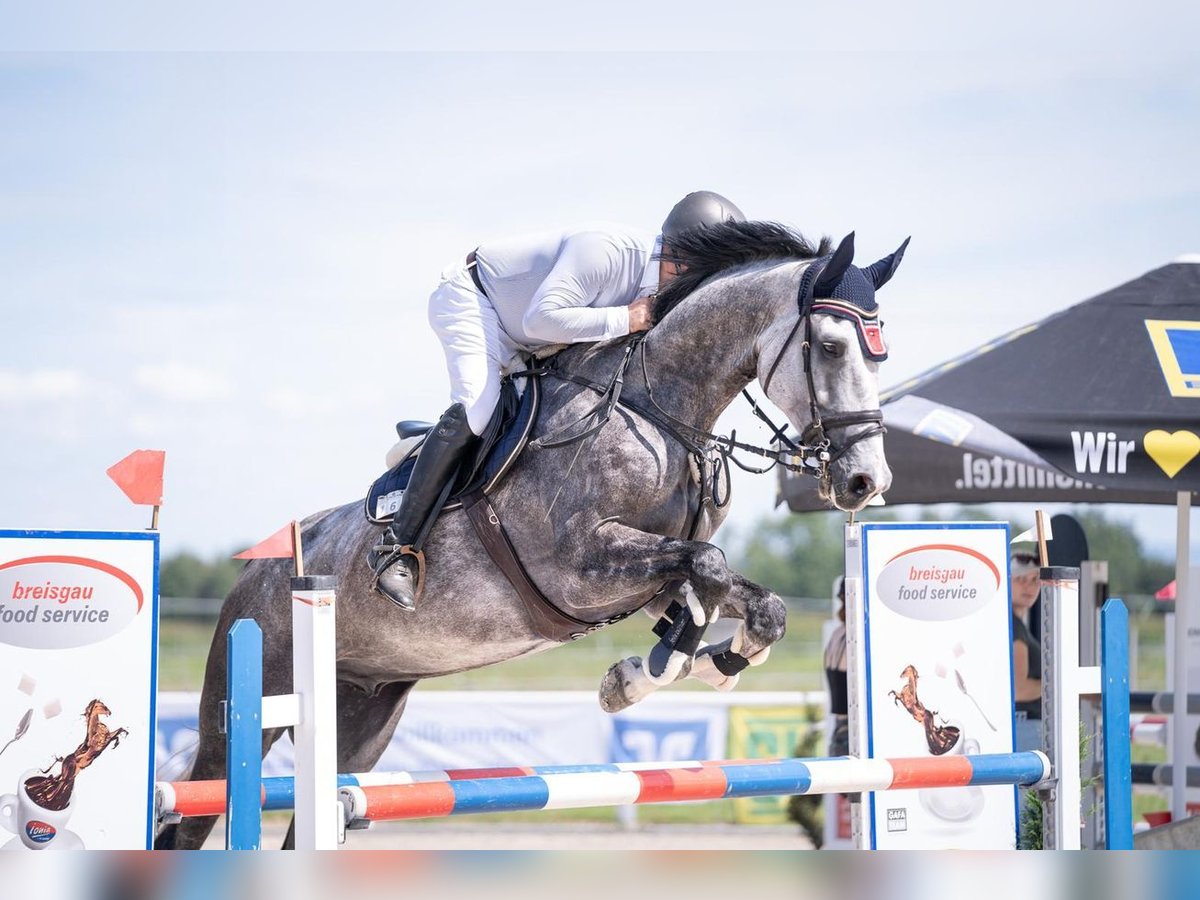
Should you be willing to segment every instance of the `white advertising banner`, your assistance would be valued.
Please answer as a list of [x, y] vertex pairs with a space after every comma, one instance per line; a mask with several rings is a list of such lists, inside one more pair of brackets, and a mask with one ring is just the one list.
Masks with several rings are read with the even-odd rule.
[[153, 797], [158, 596], [157, 589], [158, 534], [153, 532], [111, 533], [0, 531], [0, 850], [143, 849], [150, 846]]
[[[1011, 613], [1008, 568], [1008, 527], [1002, 523], [882, 523], [862, 525], [858, 553], [848, 551], [848, 577], [860, 579], [863, 609], [859, 650], [865, 660], [865, 752], [872, 757], [940, 757], [1011, 752], [1014, 748]], [[869, 847], [907, 849], [1015, 847], [1017, 831], [1016, 791], [1010, 786], [967, 787], [896, 790], [871, 794], [864, 811]]]
[[[614, 716], [601, 711], [594, 692], [475, 692], [424, 690], [418, 687], [411, 696], [400, 725], [374, 770], [399, 771], [653, 761], [684, 761], [726, 758], [729, 749], [729, 707], [785, 707], [802, 714], [808, 704], [823, 703], [823, 695], [792, 692], [749, 692], [745, 694], [683, 693], [656, 695]], [[160, 697], [158, 709], [158, 780], [175, 780], [184, 777], [197, 744], [197, 693], [166, 693]], [[289, 775], [293, 772], [291, 742], [284, 738], [276, 743], [264, 761], [265, 776]]]

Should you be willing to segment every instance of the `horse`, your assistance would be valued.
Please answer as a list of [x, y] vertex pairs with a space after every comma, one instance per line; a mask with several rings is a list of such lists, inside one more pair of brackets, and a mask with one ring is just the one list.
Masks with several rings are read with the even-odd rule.
[[[714, 226], [665, 250], [683, 273], [655, 297], [650, 331], [602, 343], [573, 345], [555, 356], [542, 381], [542, 403], [531, 444], [489, 499], [532, 581], [563, 613], [598, 626], [642, 609], [657, 617], [673, 602], [684, 604], [698, 625], [722, 615], [741, 619], [737, 635], [717, 648], [702, 647], [690, 665], [673, 669], [671, 679], [694, 676], [722, 688], [733, 676], [713, 665], [717, 657], [759, 663], [785, 632], [786, 607], [777, 595], [731, 570], [722, 551], [709, 541], [728, 511], [728, 493], [712, 487], [734, 441], [711, 434], [719, 416], [754, 378], [804, 441], [774, 459], [816, 473], [824, 496], [842, 510], [858, 510], [891, 485], [884, 457], [878, 398], [878, 324], [872, 324], [873, 289], [890, 278], [905, 248], [863, 270], [853, 266], [853, 234], [833, 249], [828, 237], [817, 244], [777, 223], [747, 222]], [[444, 512], [428, 536], [424, 595], [415, 612], [402, 613], [372, 588], [372, 572], [364, 561], [378, 534], [357, 501], [312, 515], [301, 523], [307, 570], [338, 578], [337, 721], [339, 772], [370, 771], [384, 751], [418, 681], [488, 666], [558, 646], [544, 636], [512, 584], [493, 563], [463, 511]], [[290, 561], [257, 559], [246, 566], [222, 607], [208, 659], [199, 711], [199, 743], [188, 779], [222, 779], [226, 748], [220, 730], [226, 675], [225, 634], [237, 618], [255, 618], [264, 633], [263, 694], [286, 694], [292, 691]], [[636, 702], [660, 686], [636, 657], [615, 664], [601, 682], [601, 705], [610, 710]], [[210, 817], [184, 820], [163, 830], [155, 844], [163, 849], [200, 847], [216, 820]], [[572, 442], [548, 440], [594, 420], [597, 392], [620, 381], [620, 397], [584, 439]], [[859, 305], [835, 298], [847, 283], [857, 289]], [[264, 729], [264, 755], [283, 729]]]

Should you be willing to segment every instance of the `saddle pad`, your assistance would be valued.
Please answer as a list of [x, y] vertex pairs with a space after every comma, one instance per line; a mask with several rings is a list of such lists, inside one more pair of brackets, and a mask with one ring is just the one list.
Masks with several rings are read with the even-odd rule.
[[[540, 380], [536, 377], [523, 378], [525, 390], [519, 394], [514, 378], [508, 377], [502, 381], [501, 399], [470, 464], [462, 466], [454, 492], [442, 511], [461, 508], [463, 495], [475, 489], [489, 494], [510, 470], [531, 436], [540, 404]], [[369, 488], [364, 504], [364, 513], [370, 522], [380, 525], [390, 523], [398, 509], [416, 461], [420, 446], [419, 442], [395, 465], [377, 479]]]
[[402, 461], [376, 480], [370, 487], [367, 494], [364, 511], [368, 520], [375, 524], [386, 524], [391, 522], [399, 506], [415, 464], [419, 447], [415, 447]]

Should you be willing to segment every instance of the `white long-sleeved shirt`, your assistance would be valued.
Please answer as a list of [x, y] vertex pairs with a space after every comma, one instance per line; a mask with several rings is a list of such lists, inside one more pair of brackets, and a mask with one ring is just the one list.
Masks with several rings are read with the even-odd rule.
[[558, 232], [546, 232], [486, 242], [477, 249], [478, 273], [489, 302], [495, 309], [503, 329], [517, 345], [529, 349], [555, 344], [608, 340], [629, 333], [629, 303], [658, 289], [658, 261], [653, 258], [662, 243], [651, 233], [613, 223], [591, 223]]

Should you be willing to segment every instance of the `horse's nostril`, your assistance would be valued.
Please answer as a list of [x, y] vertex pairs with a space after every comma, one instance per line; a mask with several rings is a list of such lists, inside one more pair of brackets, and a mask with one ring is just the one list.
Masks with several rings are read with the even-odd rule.
[[857, 498], [867, 497], [875, 492], [875, 483], [868, 475], [862, 474], [857, 474], [850, 479], [848, 486], [851, 493]]

